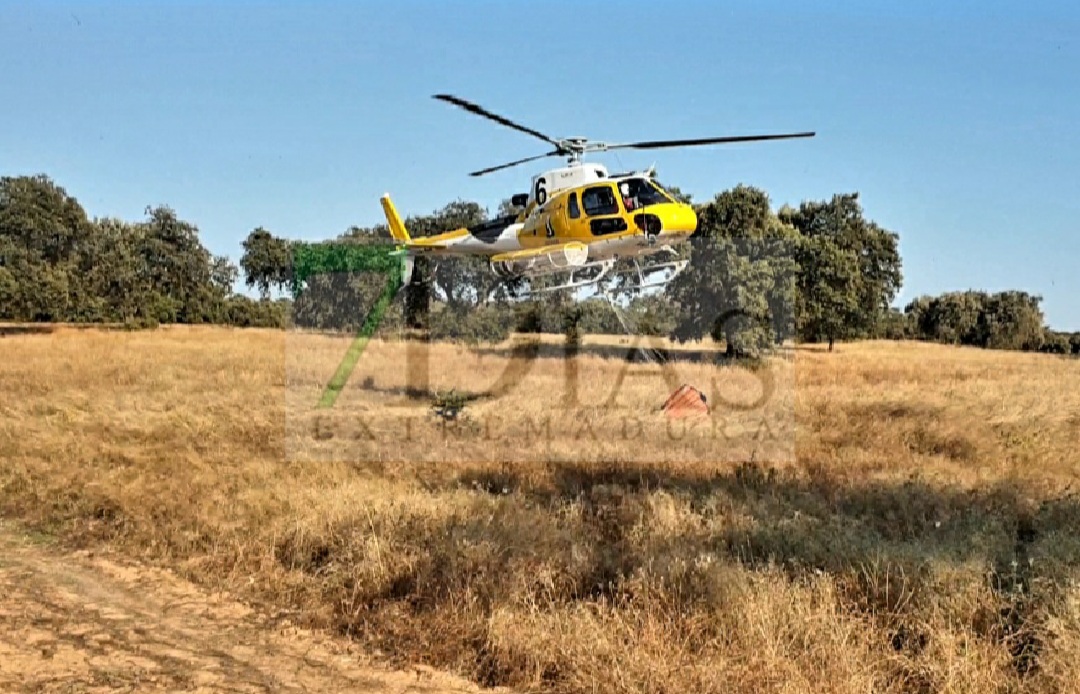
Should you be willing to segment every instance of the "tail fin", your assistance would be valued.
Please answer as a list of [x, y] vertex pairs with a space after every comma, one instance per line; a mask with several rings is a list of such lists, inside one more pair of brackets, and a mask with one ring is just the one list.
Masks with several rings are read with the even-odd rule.
[[411, 238], [402, 220], [392, 202], [388, 193], [381, 197], [381, 201], [392, 237], [397, 241], [403, 243], [410, 241]]

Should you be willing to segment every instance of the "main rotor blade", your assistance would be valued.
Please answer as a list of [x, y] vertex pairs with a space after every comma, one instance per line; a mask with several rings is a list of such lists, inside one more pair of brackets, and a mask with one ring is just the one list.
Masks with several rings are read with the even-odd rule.
[[607, 145], [606, 149], [632, 148], [641, 149], [687, 146], [769, 140], [810, 137], [814, 137], [815, 132], [766, 135], [722, 137], [699, 139], [648, 141]]
[[478, 176], [532, 161], [547, 157], [561, 154], [561, 150], [556, 150], [544, 154], [526, 158], [473, 172], [468, 175], [472, 176]]
[[458, 106], [466, 110], [490, 119], [503, 125], [531, 135], [547, 142], [557, 147], [561, 146], [557, 141], [533, 129], [523, 126], [491, 112], [478, 105], [451, 95], [445, 94], [437, 94], [432, 97]]

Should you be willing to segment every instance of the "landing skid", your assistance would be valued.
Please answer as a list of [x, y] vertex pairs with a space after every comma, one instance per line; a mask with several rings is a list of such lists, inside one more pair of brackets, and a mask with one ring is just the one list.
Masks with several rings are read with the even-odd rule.
[[[577, 289], [589, 286], [596, 286], [599, 293], [606, 295], [611, 292], [600, 283], [606, 279], [611, 283], [619, 277], [620, 273], [611, 274], [618, 258], [613, 258], [586, 263], [571, 270], [566, 282], [554, 286], [523, 289], [519, 291], [509, 290], [512, 299], [524, 300], [534, 296], [541, 296], [556, 291]], [[637, 258], [631, 258], [637, 283], [618, 283], [615, 288], [615, 292], [621, 294], [631, 293], [665, 286], [683, 272], [689, 263], [689, 259], [681, 259], [658, 263], [643, 267]], [[524, 274], [519, 278], [526, 280], [554, 275], [553, 271], [548, 273]], [[590, 276], [581, 279], [581, 274], [593, 270], [599, 270]], [[662, 276], [656, 279], [657, 272]], [[669, 247], [668, 252], [675, 253]]]
[[[621, 287], [620, 290], [630, 292], [665, 286], [677, 277], [686, 267], [689, 262], [688, 258], [662, 263], [657, 263], [644, 268], [635, 259], [634, 264], [637, 277], [639, 282], [634, 285]], [[657, 280], [646, 280], [646, 275], [651, 276], [656, 273], [662, 273], [671, 269], [670, 275]]]
[[[520, 301], [562, 290], [571, 290], [583, 287], [595, 285], [607, 275], [613, 268], [616, 262], [613, 258], [605, 260], [588, 262], [569, 270], [569, 275], [566, 282], [554, 286], [533, 288], [534, 287], [520, 288], [507, 287], [507, 293], [510, 299]], [[538, 272], [536, 273], [525, 273], [515, 278], [517, 281], [524, 280], [528, 281], [542, 277], [553, 277], [557, 272]], [[589, 276], [590, 271], [595, 273]], [[586, 277], [580, 277], [583, 273]]]
[[[629, 294], [649, 289], [665, 286], [683, 272], [689, 263], [689, 259], [677, 259], [664, 262], [654, 263], [644, 267], [636, 256], [630, 258], [633, 265], [633, 275], [636, 279], [636, 283], [626, 281], [615, 283], [612, 289], [618, 294]], [[662, 250], [672, 255], [677, 255], [672, 248], [665, 246]], [[598, 288], [601, 293], [612, 293], [606, 288], [602, 286]], [[612, 280], [621, 275], [617, 274], [612, 276]]]
[[[595, 285], [611, 271], [615, 264], [615, 260], [611, 259], [586, 263], [572, 270], [566, 283], [551, 287], [542, 287], [530, 291], [534, 294], [542, 294], [569, 289], [576, 289], [581, 287]], [[599, 269], [593, 277], [575, 280], [575, 276], [579, 275], [582, 270]]]

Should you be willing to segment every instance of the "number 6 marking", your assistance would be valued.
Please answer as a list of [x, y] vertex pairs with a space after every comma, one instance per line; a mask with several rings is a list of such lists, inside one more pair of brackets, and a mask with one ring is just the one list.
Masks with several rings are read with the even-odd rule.
[[537, 179], [534, 196], [538, 205], [543, 205], [546, 201], [547, 195], [545, 186], [546, 182], [545, 176]]

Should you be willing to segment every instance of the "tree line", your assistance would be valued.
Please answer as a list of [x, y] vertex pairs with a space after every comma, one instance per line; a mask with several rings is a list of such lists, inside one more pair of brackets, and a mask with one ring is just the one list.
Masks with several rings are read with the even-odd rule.
[[[897, 235], [867, 218], [855, 192], [774, 210], [765, 191], [742, 184], [697, 204], [675, 188], [671, 191], [698, 210], [699, 228], [682, 254], [691, 260], [686, 270], [662, 291], [630, 298], [616, 282], [612, 294], [627, 296], [618, 315], [604, 299], [576, 297], [566, 290], [549, 293], [539, 300], [511, 301], [513, 286], [495, 276], [481, 258], [417, 259], [413, 282], [396, 298], [379, 329], [384, 336], [416, 329], [435, 339], [500, 340], [513, 331], [562, 332], [572, 341], [584, 334], [633, 332], [690, 340], [709, 338], [723, 342], [730, 354], [754, 356], [785, 340], [828, 343], [863, 338], [918, 339], [991, 348], [1080, 353], [1080, 335], [1057, 334], [1045, 327], [1039, 297], [1022, 292], [955, 292], [916, 299], [901, 311], [891, 306], [903, 282]], [[148, 207], [144, 220], [90, 219], [77, 200], [45, 175], [0, 177], [0, 321], [104, 322], [143, 327], [166, 323], [206, 323], [266, 327], [297, 326], [325, 330], [357, 330], [381, 288], [380, 276], [313, 276], [294, 302], [287, 294], [293, 280], [292, 257], [295, 242], [259, 227], [247, 234], [238, 264], [209, 252], [200, 241], [198, 228], [166, 206]], [[487, 211], [477, 203], [457, 200], [428, 215], [413, 215], [405, 220], [413, 236], [424, 236], [487, 221]], [[371, 244], [391, 242], [385, 225], [350, 228], [334, 239], [334, 243]], [[241, 276], [246, 286], [261, 295], [256, 300], [232, 290]], [[495, 214], [515, 212], [507, 200]]]
[[903, 315], [897, 315], [893, 320], [889, 337], [900, 339], [921, 339], [956, 345], [963, 345], [994, 349], [1037, 351], [1062, 354], [1080, 354], [1080, 333], [1065, 333], [1051, 330], [1044, 325], [1044, 317], [1040, 307], [1041, 297], [1021, 291], [1012, 290], [993, 293], [969, 290], [961, 292], [949, 292], [936, 297], [924, 296], [916, 298], [906, 306]]
[[201, 243], [196, 225], [181, 219], [167, 206], [147, 207], [144, 221], [130, 222], [112, 218], [90, 219], [76, 199], [45, 176], [0, 177], [0, 320], [18, 322], [114, 323], [140, 327], [169, 323], [214, 323], [247, 326], [283, 324], [288, 307], [276, 302], [258, 302], [232, 291], [239, 269], [225, 257], [212, 255]]

